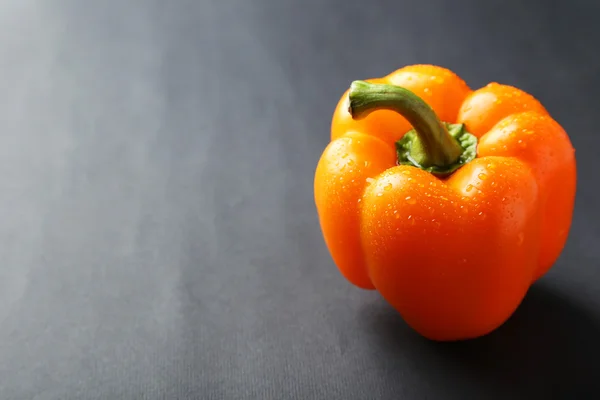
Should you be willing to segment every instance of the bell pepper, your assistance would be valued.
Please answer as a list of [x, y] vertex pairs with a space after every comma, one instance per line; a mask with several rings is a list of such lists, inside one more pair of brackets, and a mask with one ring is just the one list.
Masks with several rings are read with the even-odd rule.
[[574, 206], [576, 186], [575, 151], [566, 132], [537, 99], [517, 88], [495, 82], [474, 91], [458, 76], [448, 69], [431, 65], [415, 65], [402, 68], [382, 78], [354, 82], [341, 98], [333, 115], [330, 141], [320, 157], [314, 176], [314, 198], [324, 240], [334, 262], [343, 276], [356, 287], [377, 291], [417, 333], [431, 340], [450, 341], [470, 339], [486, 335], [501, 326], [516, 310], [530, 287], [550, 269], [563, 250], [569, 233]]

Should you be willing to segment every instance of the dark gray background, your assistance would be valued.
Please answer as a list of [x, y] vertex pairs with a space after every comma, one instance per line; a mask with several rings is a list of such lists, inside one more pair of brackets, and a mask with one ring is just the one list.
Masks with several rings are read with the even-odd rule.
[[[137, 399], [345, 399], [590, 398], [600, 390], [600, 301], [598, 184], [592, 178], [597, 175], [600, 77], [598, 1], [485, 1], [211, 0], [103, 0], [6, 0], [0, 8], [0, 214], [0, 399]], [[493, 80], [518, 86], [536, 95], [570, 134], [578, 155], [579, 180], [576, 210], [569, 244], [553, 270], [533, 288], [517, 314], [497, 332], [480, 340], [452, 345], [427, 342], [412, 332], [378, 295], [351, 287], [337, 272], [323, 243], [313, 202], [312, 182], [315, 165], [328, 140], [332, 108], [352, 79], [384, 75], [405, 64], [436, 63], [458, 72], [474, 89]]]

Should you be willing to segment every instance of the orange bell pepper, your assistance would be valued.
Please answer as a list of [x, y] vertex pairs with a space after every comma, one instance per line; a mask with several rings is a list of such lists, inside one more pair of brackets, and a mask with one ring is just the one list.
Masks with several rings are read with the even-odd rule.
[[324, 240], [341, 274], [354, 285], [364, 289], [376, 289], [399, 313], [409, 326], [428, 339], [442, 341], [469, 339], [485, 335], [502, 325], [517, 308], [532, 284], [546, 273], [558, 258], [566, 242], [573, 214], [576, 186], [576, 168], [575, 151], [566, 133], [534, 97], [514, 87], [493, 83], [474, 91], [457, 75], [445, 68], [428, 65], [416, 65], [402, 68], [383, 78], [354, 82], [340, 100], [333, 116], [330, 142], [322, 154], [315, 173], [314, 195]]

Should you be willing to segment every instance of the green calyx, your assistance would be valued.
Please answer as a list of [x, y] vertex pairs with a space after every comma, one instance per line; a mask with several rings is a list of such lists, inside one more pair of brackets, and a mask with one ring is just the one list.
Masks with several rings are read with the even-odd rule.
[[398, 86], [383, 84], [373, 84], [362, 81], [354, 81], [351, 86], [349, 94], [349, 111], [353, 118], [358, 119], [366, 117], [370, 113], [379, 109], [388, 109], [399, 113], [410, 122], [414, 129], [406, 133], [396, 144], [398, 164], [414, 166], [439, 176], [447, 176], [475, 158], [477, 154], [477, 138], [466, 131], [463, 124], [453, 124], [441, 122], [431, 107], [419, 97], [409, 90]]
[[448, 175], [455, 171], [465, 164], [473, 160], [477, 154], [477, 138], [465, 130], [464, 124], [454, 124], [444, 123], [448, 133], [457, 142], [462, 150], [458, 158], [451, 162], [444, 165], [428, 164], [428, 155], [423, 145], [423, 142], [415, 129], [408, 132], [399, 140], [396, 143], [396, 149], [399, 165], [409, 165], [417, 167], [436, 175], [441, 176]]

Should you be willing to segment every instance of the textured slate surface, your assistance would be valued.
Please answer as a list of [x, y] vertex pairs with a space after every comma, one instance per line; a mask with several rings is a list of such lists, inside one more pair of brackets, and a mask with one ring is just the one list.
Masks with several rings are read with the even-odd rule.
[[[600, 388], [596, 367], [600, 351], [599, 189], [596, 183], [600, 78], [598, 1], [577, 2], [444, 0], [351, 2], [339, 0], [208, 0], [144, 1], [6, 0], [0, 13], [0, 168], [2, 179], [0, 206], [0, 399], [37, 399], [352, 399], [579, 398]], [[556, 267], [534, 287], [514, 317], [496, 333], [477, 341], [451, 345], [429, 343], [414, 334], [377, 294], [352, 288], [337, 272], [322, 241], [312, 199], [313, 170], [328, 139], [332, 108], [351, 80], [387, 74], [398, 67], [415, 63], [435, 63], [451, 68], [476, 88], [492, 80], [516, 85], [536, 95], [568, 131], [577, 150], [579, 174], [577, 206], [569, 243]]]

